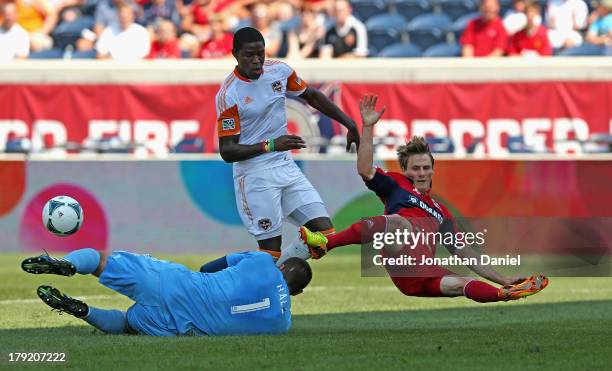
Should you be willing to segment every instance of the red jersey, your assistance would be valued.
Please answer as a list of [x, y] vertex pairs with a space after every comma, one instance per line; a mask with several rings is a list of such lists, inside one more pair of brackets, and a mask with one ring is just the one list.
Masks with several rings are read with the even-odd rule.
[[491, 21], [486, 22], [480, 17], [469, 22], [460, 40], [462, 45], [471, 45], [474, 49], [474, 56], [487, 56], [496, 49], [501, 49], [502, 51], [506, 51], [508, 42], [508, 35], [504, 27], [501, 19], [498, 17]]
[[547, 29], [543, 26], [540, 25], [536, 31], [536, 32], [531, 35], [528, 34], [527, 29], [525, 29], [513, 35], [510, 40], [508, 52], [509, 55], [520, 55], [525, 50], [534, 51], [543, 56], [552, 56], [552, 49], [547, 34]]
[[[410, 179], [401, 173], [391, 172], [387, 172], [377, 167], [374, 177], [370, 180], [365, 182], [367, 187], [376, 193], [385, 206], [385, 215], [398, 214], [410, 220], [418, 231], [429, 232], [439, 232], [440, 230], [452, 232], [456, 230], [454, 218], [447, 208], [430, 197], [430, 192], [423, 194], [418, 191]], [[435, 255], [435, 250], [433, 250], [431, 255]]]
[[216, 58], [221, 58], [226, 56], [231, 55], [232, 50], [233, 46], [233, 35], [227, 32], [221, 40], [216, 40], [212, 39], [202, 44], [200, 49], [198, 53], [199, 58], [207, 59]]
[[178, 45], [178, 40], [174, 40], [163, 44], [158, 41], [154, 41], [151, 45], [151, 49], [147, 59], [168, 58], [181, 58], [181, 51]]

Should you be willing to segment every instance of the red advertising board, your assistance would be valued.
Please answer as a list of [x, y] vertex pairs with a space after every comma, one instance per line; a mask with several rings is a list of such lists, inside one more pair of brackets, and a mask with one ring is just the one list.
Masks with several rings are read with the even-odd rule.
[[[336, 100], [349, 115], [359, 121], [358, 99], [367, 93], [378, 93], [380, 104], [387, 107], [383, 120], [377, 125], [376, 136], [408, 137], [412, 135], [429, 135], [450, 137], [454, 143], [454, 153], [463, 154], [476, 142], [476, 152], [495, 154], [505, 154], [508, 137], [523, 136], [527, 145], [538, 150], [559, 153], [580, 151], [580, 142], [588, 139], [594, 133], [610, 133], [612, 124], [612, 81], [595, 82], [514, 82], [492, 83], [399, 83], [338, 83], [340, 98]], [[36, 148], [50, 142], [56, 145], [68, 141], [81, 143], [88, 138], [98, 138], [108, 135], [116, 135], [128, 142], [144, 143], [147, 152], [163, 153], [187, 135], [197, 135], [204, 139], [206, 152], [216, 152], [215, 107], [214, 100], [218, 84], [176, 85], [150, 85], [142, 84], [120, 85], [37, 85], [0, 85], [0, 149], [4, 148], [7, 139], [13, 137], [29, 137]], [[310, 125], [320, 126], [313, 131], [329, 138], [338, 132], [337, 125], [321, 120], [304, 120]], [[288, 119], [303, 120], [304, 114], [290, 115]], [[303, 106], [303, 113], [313, 115], [312, 111]], [[301, 125], [292, 125], [299, 134]]]

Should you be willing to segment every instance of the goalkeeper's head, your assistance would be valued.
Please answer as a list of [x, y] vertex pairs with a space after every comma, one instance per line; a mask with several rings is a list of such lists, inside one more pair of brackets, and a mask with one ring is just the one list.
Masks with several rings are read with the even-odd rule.
[[293, 257], [288, 259], [279, 267], [287, 284], [290, 294], [295, 295], [300, 294], [303, 290], [310, 282], [312, 278], [312, 271], [309, 265], [306, 261], [296, 257]]

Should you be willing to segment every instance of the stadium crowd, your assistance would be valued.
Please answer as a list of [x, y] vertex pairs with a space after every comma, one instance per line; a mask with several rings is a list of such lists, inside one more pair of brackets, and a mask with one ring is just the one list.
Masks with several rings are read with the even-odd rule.
[[250, 25], [260, 30], [266, 39], [266, 52], [269, 57], [304, 58], [348, 58], [377, 57], [543, 55], [596, 55], [609, 54], [612, 47], [612, 0], [596, 0], [592, 3], [578, 0], [480, 0], [414, 0], [272, 0], [266, 1], [244, 0], [0, 0], [0, 61], [28, 58], [110, 58], [120, 60], [135, 60], [147, 58], [200, 58], [205, 59], [231, 57], [232, 32], [244, 26]]

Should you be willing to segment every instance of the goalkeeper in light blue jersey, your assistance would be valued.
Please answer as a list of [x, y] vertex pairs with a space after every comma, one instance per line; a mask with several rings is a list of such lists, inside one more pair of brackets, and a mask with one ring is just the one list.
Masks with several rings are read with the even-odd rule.
[[95, 308], [62, 293], [56, 288], [45, 285], [38, 287], [37, 295], [54, 310], [68, 313], [82, 319], [105, 333], [120, 334], [127, 333], [160, 336], [193, 335], [197, 336], [265, 334], [287, 333], [291, 324], [291, 306], [290, 295], [299, 294], [310, 282], [312, 274], [309, 264], [298, 258], [291, 258], [278, 268], [269, 254], [260, 252], [247, 252], [228, 255], [204, 265], [199, 272], [191, 271], [183, 265], [156, 259], [150, 256], [118, 251], [108, 254], [91, 249], [80, 249], [70, 253], [60, 260], [46, 254], [25, 259], [22, 263], [22, 270], [34, 274], [54, 274], [71, 276], [76, 273], [91, 274], [99, 278], [100, 283], [136, 301], [127, 311]]

